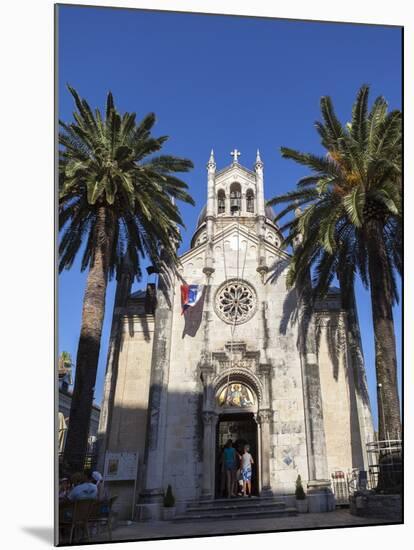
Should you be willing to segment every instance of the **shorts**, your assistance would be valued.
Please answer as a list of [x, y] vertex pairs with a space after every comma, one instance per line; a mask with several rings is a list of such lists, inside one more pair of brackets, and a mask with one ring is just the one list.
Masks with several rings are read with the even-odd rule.
[[252, 473], [252, 471], [250, 467], [246, 468], [242, 468], [241, 471], [242, 480], [245, 481], [251, 481]]

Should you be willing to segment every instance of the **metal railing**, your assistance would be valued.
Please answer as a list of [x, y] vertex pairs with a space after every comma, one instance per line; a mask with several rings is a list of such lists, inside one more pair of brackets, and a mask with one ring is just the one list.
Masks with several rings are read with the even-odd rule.
[[331, 480], [332, 490], [335, 496], [336, 505], [340, 506], [349, 504], [349, 488], [347, 479], [347, 475], [341, 470], [335, 470], [331, 475]]
[[402, 439], [387, 439], [378, 441], [371, 442], [366, 445], [368, 460], [368, 469], [369, 483], [372, 488], [377, 488], [380, 484], [385, 482], [389, 487], [397, 489], [401, 485], [402, 475]]
[[377, 490], [381, 491], [384, 487], [391, 491], [397, 492], [401, 490], [402, 480], [402, 439], [389, 439], [385, 440], [366, 443], [366, 448], [368, 460], [368, 471], [355, 468], [346, 472], [339, 470], [334, 470], [331, 474], [331, 482], [332, 490], [335, 496], [336, 504], [340, 506], [349, 504], [349, 498], [358, 491], [371, 490]]

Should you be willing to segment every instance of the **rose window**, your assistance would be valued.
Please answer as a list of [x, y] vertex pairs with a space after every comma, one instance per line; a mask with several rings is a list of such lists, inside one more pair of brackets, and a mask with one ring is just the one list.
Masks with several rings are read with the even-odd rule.
[[218, 316], [227, 323], [236, 324], [240, 324], [246, 322], [254, 315], [256, 308], [256, 295], [254, 290], [249, 284], [244, 281], [236, 280], [230, 280], [220, 287], [216, 294], [215, 307]]

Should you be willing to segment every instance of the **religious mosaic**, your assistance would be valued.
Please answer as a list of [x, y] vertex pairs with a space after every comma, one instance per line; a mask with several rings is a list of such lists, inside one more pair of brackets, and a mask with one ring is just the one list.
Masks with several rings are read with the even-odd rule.
[[252, 391], [248, 387], [243, 384], [239, 383], [231, 383], [224, 388], [221, 392], [218, 398], [218, 402], [220, 406], [225, 407], [238, 407], [242, 408], [247, 407], [254, 405], [254, 399]]

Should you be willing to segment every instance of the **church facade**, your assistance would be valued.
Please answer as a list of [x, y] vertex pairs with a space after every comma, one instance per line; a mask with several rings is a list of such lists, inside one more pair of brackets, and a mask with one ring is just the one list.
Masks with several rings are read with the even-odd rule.
[[[230, 437], [236, 445], [249, 444], [254, 460], [252, 488], [257, 496], [292, 495], [298, 473], [310, 495], [328, 493], [332, 471], [368, 468], [364, 443], [373, 440], [373, 431], [356, 309], [343, 310], [338, 290], [333, 289], [310, 316], [305, 313], [299, 289], [286, 289], [286, 277], [289, 255], [281, 248], [283, 237], [264, 199], [264, 167], [258, 151], [253, 170], [241, 166], [236, 149], [231, 164], [218, 171], [212, 151], [207, 167], [207, 204], [201, 213], [188, 251], [181, 256], [178, 274], [163, 273], [159, 275], [157, 288], [130, 294], [131, 278], [127, 271], [118, 281], [99, 430], [100, 466], [104, 470], [106, 453], [138, 453], [137, 478], [112, 482], [113, 493], [119, 495], [118, 508], [121, 516], [127, 517], [132, 506], [140, 510], [141, 517], [157, 519], [160, 515], [163, 493], [170, 484], [180, 510], [184, 510], [187, 503], [221, 497], [223, 489], [220, 456], [223, 445]], [[182, 312], [181, 291], [189, 286], [199, 294], [197, 303]]]

